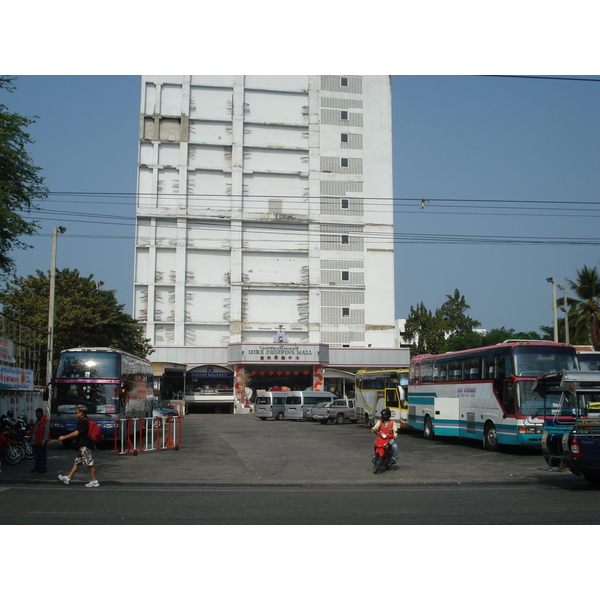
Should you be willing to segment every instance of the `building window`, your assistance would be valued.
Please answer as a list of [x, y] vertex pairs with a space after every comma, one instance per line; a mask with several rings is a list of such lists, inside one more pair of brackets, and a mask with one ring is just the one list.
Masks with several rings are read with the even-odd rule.
[[347, 307], [343, 307], [342, 310], [342, 318], [349, 318], [350, 316], [350, 309]]
[[348, 111], [341, 111], [341, 120], [348, 120], [349, 118], [349, 116]]
[[341, 237], [341, 244], [344, 245], [348, 245], [349, 243], [349, 237], [347, 234], [343, 234]]
[[342, 271], [341, 274], [341, 280], [344, 281], [349, 281], [349, 271]]
[[341, 136], [341, 143], [348, 143], [349, 139], [349, 134], [347, 133], [342, 133]]
[[349, 165], [349, 159], [347, 158], [341, 158], [341, 167], [348, 167]]
[[349, 81], [347, 77], [341, 77], [340, 83], [341, 87], [348, 87], [349, 83]]
[[342, 198], [341, 201], [341, 208], [344, 209], [349, 209], [349, 200], [346, 198]]

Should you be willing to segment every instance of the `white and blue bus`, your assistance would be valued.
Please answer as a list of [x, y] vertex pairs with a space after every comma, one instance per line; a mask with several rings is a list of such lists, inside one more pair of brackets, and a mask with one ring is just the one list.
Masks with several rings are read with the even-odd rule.
[[548, 373], [578, 369], [576, 349], [570, 345], [538, 341], [507, 340], [499, 345], [437, 355], [422, 355], [411, 358], [408, 394], [408, 423], [412, 428], [423, 431], [425, 439], [431, 439], [435, 436], [457, 437], [482, 440], [484, 447], [490, 450], [498, 450], [500, 445], [541, 446], [543, 421], [537, 413], [539, 403], [532, 391], [533, 384], [538, 376]]
[[87, 406], [87, 416], [99, 424], [105, 439], [114, 439], [115, 431], [120, 419], [153, 417], [153, 373], [150, 361], [113, 348], [91, 348], [80, 347], [64, 350], [60, 353], [56, 375], [50, 384], [51, 437], [55, 439], [76, 429], [75, 407], [80, 404]]

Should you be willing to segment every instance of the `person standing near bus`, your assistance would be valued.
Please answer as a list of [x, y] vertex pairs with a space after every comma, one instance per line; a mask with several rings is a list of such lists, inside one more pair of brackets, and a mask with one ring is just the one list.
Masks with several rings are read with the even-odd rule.
[[69, 475], [58, 475], [58, 477], [65, 485], [69, 485], [71, 479], [77, 471], [80, 465], [88, 467], [91, 479], [85, 486], [89, 488], [98, 487], [99, 483], [96, 477], [96, 472], [91, 452], [94, 445], [92, 440], [88, 437], [89, 421], [87, 418], [87, 407], [84, 405], [76, 405], [76, 415], [78, 422], [76, 430], [66, 435], [58, 437], [58, 440], [61, 441], [77, 437], [78, 445], [78, 453]]
[[392, 450], [392, 455], [391, 464], [396, 464], [398, 457], [397, 434], [397, 425], [395, 421], [391, 420], [391, 410], [385, 407], [381, 412], [381, 419], [377, 421], [371, 431], [377, 434], [380, 432], [388, 435], [392, 435], [392, 439], [390, 443]]
[[39, 408], [35, 410], [36, 420], [32, 428], [32, 432], [31, 436], [34, 461], [34, 467], [31, 472], [47, 473], [47, 444], [50, 439], [50, 420], [44, 414], [43, 409]]

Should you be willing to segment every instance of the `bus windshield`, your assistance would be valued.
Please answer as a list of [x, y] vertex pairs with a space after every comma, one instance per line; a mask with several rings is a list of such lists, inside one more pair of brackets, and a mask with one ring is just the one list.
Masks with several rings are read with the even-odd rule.
[[579, 352], [578, 357], [581, 370], [598, 371], [600, 370], [600, 352]]
[[80, 352], [63, 352], [60, 358], [56, 378], [98, 379], [118, 379], [120, 376], [120, 355], [116, 353]]
[[73, 383], [56, 382], [52, 390], [52, 401], [51, 412], [54, 414], [75, 413], [75, 407], [79, 404], [85, 405], [88, 409], [88, 414], [113, 414], [117, 412], [119, 393], [119, 385], [115, 384]]
[[569, 370], [577, 370], [577, 364], [576, 356], [571, 347], [547, 347], [532, 345], [524, 345], [514, 347], [515, 371], [517, 376], [524, 377], [536, 377], [543, 374]]

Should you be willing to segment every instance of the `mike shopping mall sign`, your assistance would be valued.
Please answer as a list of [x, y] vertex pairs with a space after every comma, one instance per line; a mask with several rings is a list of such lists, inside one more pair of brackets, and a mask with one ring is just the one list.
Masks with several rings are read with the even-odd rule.
[[317, 344], [233, 344], [229, 346], [229, 363], [242, 364], [328, 364], [329, 360], [329, 349], [327, 345]]

